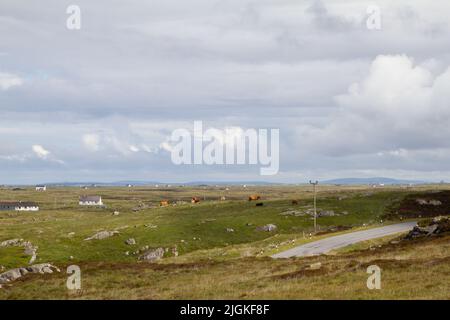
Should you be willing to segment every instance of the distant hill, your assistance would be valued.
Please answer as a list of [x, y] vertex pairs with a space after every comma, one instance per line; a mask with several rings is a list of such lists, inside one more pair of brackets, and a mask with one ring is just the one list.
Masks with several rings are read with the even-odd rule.
[[425, 181], [415, 180], [406, 180], [389, 178], [379, 177], [374, 177], [372, 178], [344, 178], [336, 179], [321, 181], [322, 184], [334, 184], [353, 185], [376, 184], [394, 185], [403, 184], [421, 184], [426, 183]]

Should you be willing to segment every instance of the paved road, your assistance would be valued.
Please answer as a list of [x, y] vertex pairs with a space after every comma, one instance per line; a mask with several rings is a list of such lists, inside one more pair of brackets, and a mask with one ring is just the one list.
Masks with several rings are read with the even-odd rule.
[[340, 248], [359, 242], [382, 237], [411, 230], [416, 224], [416, 222], [407, 222], [375, 228], [362, 231], [358, 231], [331, 237], [305, 244], [271, 256], [274, 258], [281, 258], [298, 257], [322, 254], [326, 253], [334, 249]]

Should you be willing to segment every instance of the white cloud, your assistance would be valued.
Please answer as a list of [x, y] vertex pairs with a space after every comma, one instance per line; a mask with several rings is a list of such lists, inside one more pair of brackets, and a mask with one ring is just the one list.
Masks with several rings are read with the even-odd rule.
[[347, 94], [341, 95], [336, 98], [340, 109], [330, 117], [327, 124], [322, 127], [305, 126], [300, 129], [304, 142], [308, 147], [325, 154], [343, 156], [350, 156], [354, 154], [389, 152], [393, 150], [402, 150], [400, 154], [404, 154], [408, 150], [430, 149], [440, 147], [450, 148], [450, 141], [446, 137], [450, 136], [450, 110], [448, 103], [450, 96], [450, 69], [434, 77], [431, 72], [423, 66], [416, 65], [412, 59], [404, 55], [383, 55], [377, 57], [372, 63], [368, 74], [360, 81], [351, 85]]
[[99, 145], [100, 139], [99, 135], [95, 134], [84, 134], [82, 138], [83, 143], [86, 148], [91, 151], [95, 151], [94, 152], [99, 150]]
[[38, 157], [45, 160], [46, 159], [47, 159], [50, 153], [50, 152], [43, 147], [44, 146], [38, 145], [33, 145], [32, 148], [32, 150], [35, 154]]
[[5, 90], [7, 90], [15, 86], [21, 86], [23, 83], [23, 79], [22, 79], [18, 76], [13, 74], [0, 72], [0, 89]]

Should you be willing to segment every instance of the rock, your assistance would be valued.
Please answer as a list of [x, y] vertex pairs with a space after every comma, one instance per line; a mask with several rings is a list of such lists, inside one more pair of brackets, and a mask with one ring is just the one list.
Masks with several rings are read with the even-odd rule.
[[318, 263], [314, 263], [310, 265], [307, 269], [310, 270], [317, 270], [321, 268], [322, 266], [321, 262], [316, 262]]
[[113, 214], [113, 216], [119, 216], [120, 214], [120, 212], [118, 211], [114, 211]]
[[409, 240], [421, 237], [428, 236], [432, 236], [440, 234], [446, 232], [450, 232], [450, 219], [445, 217], [435, 217], [428, 225], [423, 227], [416, 226], [403, 238]]
[[174, 246], [171, 251], [172, 251], [172, 253], [174, 257], [178, 257], [179, 253], [178, 254], [177, 248], [178, 247]]
[[68, 237], [71, 237], [75, 235], [75, 232], [70, 232], [69, 234], [68, 232]]
[[226, 228], [226, 231], [231, 233], [234, 232], [234, 229], [230, 228]]
[[0, 243], [0, 247], [6, 247], [17, 246], [21, 246], [23, 242], [23, 239], [9, 239], [11, 240], [7, 240]]
[[308, 213], [302, 211], [294, 210], [290, 209], [281, 213], [280, 214], [280, 215], [287, 216], [304, 216]]
[[423, 199], [416, 199], [416, 202], [420, 205], [427, 205], [438, 206], [442, 205], [442, 202], [438, 200], [433, 199], [429, 200]]
[[21, 277], [22, 277], [22, 273], [20, 272], [20, 268], [16, 268], [0, 274], [0, 284], [4, 284], [15, 280]]
[[139, 257], [139, 260], [147, 261], [151, 262], [159, 260], [164, 257], [164, 249], [160, 247], [160, 248], [155, 249], [153, 250], [149, 250]]
[[53, 269], [58, 272], [60, 272], [60, 270], [56, 267], [48, 263], [44, 263], [42, 264], [38, 264], [27, 267], [20, 268], [16, 268], [0, 274], [0, 284], [4, 284], [16, 280], [29, 273], [38, 273], [42, 274], [47, 273], [54, 273]]
[[332, 210], [323, 210], [318, 213], [319, 218], [320, 217], [331, 217], [336, 215], [334, 211]]
[[261, 227], [260, 229], [263, 231], [270, 232], [275, 231], [277, 230], [277, 226], [273, 224], [268, 224], [266, 225]]
[[85, 241], [96, 240], [102, 240], [108, 238], [117, 234], [119, 234], [119, 232], [117, 231], [100, 231], [92, 236], [85, 239], [84, 239]]
[[129, 238], [131, 239], [128, 239], [124, 242], [128, 245], [135, 245], [136, 243], [135, 239], [133, 238]]

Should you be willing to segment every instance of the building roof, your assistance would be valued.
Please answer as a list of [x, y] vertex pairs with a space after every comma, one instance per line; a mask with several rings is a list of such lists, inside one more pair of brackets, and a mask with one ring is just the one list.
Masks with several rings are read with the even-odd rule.
[[79, 200], [83, 202], [97, 202], [101, 201], [101, 196], [80, 196], [80, 199]]
[[0, 201], [0, 206], [12, 206], [33, 207], [38, 207], [38, 204], [34, 202], [27, 201], [21, 202], [23, 201]]

